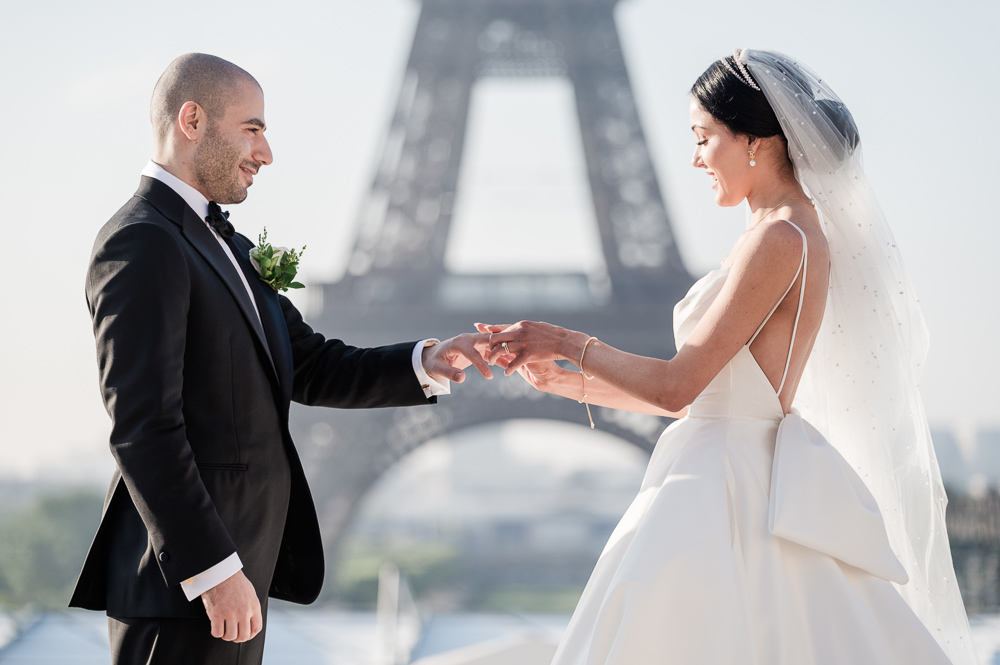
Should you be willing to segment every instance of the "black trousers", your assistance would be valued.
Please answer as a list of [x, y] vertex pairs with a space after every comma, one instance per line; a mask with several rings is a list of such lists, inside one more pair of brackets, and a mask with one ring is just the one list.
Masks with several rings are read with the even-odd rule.
[[124, 618], [108, 616], [108, 623], [112, 665], [261, 665], [263, 657], [265, 629], [249, 641], [239, 644], [212, 637], [209, 619], [145, 618]]

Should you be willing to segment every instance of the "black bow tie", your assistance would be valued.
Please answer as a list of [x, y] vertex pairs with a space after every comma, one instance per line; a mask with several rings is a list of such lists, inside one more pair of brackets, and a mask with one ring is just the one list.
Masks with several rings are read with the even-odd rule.
[[210, 202], [208, 210], [209, 213], [205, 220], [219, 235], [226, 239], [232, 238], [235, 232], [233, 225], [228, 220], [230, 212], [222, 211], [219, 205], [215, 202]]

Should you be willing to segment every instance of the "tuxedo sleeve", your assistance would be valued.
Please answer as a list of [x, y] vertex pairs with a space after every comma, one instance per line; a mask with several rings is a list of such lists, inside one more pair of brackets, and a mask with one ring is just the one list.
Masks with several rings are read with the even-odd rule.
[[171, 233], [154, 224], [136, 223], [120, 228], [96, 247], [87, 276], [87, 297], [94, 325], [101, 392], [112, 423], [110, 446], [134, 504], [147, 529], [152, 550], [167, 586], [174, 586], [230, 557], [237, 551], [201, 479], [187, 438], [182, 408], [183, 371], [190, 288], [190, 278], [184, 257]]
[[280, 303], [290, 338], [294, 368], [293, 400], [306, 405], [342, 408], [370, 408], [426, 404], [436, 402], [436, 397], [427, 397], [415, 374], [412, 359], [415, 342], [368, 348], [350, 346], [339, 340], [326, 338], [312, 329], [303, 319], [300, 313], [286, 297], [280, 295]]

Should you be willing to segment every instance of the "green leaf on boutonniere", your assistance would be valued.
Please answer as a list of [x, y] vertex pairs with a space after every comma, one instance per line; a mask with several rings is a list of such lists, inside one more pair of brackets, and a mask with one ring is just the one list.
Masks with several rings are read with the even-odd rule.
[[306, 247], [299, 251], [283, 247], [273, 247], [267, 241], [267, 234], [266, 227], [259, 237], [258, 246], [249, 251], [252, 264], [262, 281], [276, 291], [286, 291], [290, 288], [295, 289], [304, 288], [303, 284], [293, 281], [296, 275], [300, 258]]

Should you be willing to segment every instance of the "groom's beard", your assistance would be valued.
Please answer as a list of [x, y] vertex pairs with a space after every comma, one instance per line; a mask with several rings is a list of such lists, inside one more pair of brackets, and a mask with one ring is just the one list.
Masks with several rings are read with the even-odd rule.
[[243, 148], [226, 140], [214, 125], [210, 123], [203, 142], [194, 153], [192, 168], [194, 177], [209, 200], [224, 205], [241, 203], [247, 196], [247, 188], [240, 183], [241, 176], [240, 165], [245, 163], [255, 173], [261, 164], [243, 158]]

